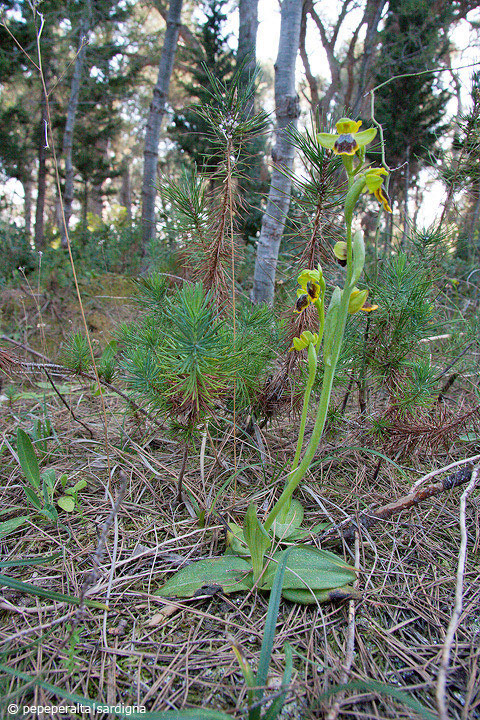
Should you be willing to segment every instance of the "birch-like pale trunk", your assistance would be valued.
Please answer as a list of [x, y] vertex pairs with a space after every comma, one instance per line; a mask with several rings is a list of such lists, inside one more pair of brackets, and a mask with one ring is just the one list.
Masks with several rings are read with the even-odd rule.
[[74, 170], [72, 157], [73, 151], [73, 138], [81, 81], [85, 60], [87, 43], [92, 21], [92, 0], [86, 0], [83, 14], [80, 22], [79, 43], [74, 65], [74, 69], [71, 83], [70, 96], [67, 108], [65, 127], [64, 131], [62, 153], [65, 165], [65, 182], [63, 204], [64, 221], [60, 218], [60, 229], [62, 246], [66, 246], [67, 241], [66, 236], [71, 216], [74, 196]]
[[182, 0], [170, 0], [164, 43], [160, 59], [158, 76], [150, 106], [145, 136], [144, 159], [144, 168], [142, 192], [142, 257], [146, 255], [148, 243], [155, 236], [155, 208], [156, 190], [155, 185], [157, 173], [158, 155], [158, 149], [162, 119], [164, 115], [179, 33], [181, 21]]
[[296, 91], [295, 74], [296, 60], [298, 51], [303, 0], [283, 0], [281, 8], [281, 24], [279, 46], [275, 69], [276, 140], [272, 154], [273, 165], [270, 189], [258, 243], [252, 297], [254, 303], [273, 303], [275, 278], [279, 250], [290, 202], [291, 180], [284, 171], [292, 170], [295, 152], [294, 146], [289, 143], [284, 131], [289, 125], [296, 127], [299, 111], [299, 99]]

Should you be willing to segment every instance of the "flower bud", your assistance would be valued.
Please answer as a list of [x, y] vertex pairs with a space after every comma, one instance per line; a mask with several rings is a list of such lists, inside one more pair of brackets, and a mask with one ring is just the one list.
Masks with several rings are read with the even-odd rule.
[[354, 314], [360, 310], [361, 310], [368, 296], [368, 289], [362, 290], [357, 289], [359, 288], [354, 288], [351, 294], [349, 302], [348, 309], [349, 314]]
[[344, 241], [338, 241], [334, 246], [333, 250], [334, 254], [337, 259], [339, 265], [345, 267], [347, 263], [347, 243]]
[[355, 284], [359, 279], [364, 267], [365, 261], [365, 245], [362, 230], [357, 230], [354, 234], [352, 239], [353, 261], [353, 269], [352, 284]]

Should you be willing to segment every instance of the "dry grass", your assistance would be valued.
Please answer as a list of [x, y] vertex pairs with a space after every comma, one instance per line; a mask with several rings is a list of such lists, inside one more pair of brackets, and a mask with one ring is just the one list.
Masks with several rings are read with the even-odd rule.
[[[229, 443], [222, 449], [220, 467], [207, 443], [204, 481], [200, 477], [199, 446], [189, 459], [183, 485], [202, 508], [214, 486], [218, 489], [229, 476], [231, 480], [202, 529], [185, 506], [176, 505], [176, 481], [182, 460], [182, 448], [155, 427], [126, 414], [121, 398], [107, 394], [110, 463], [115, 472], [110, 494], [98, 398], [91, 394], [91, 387], [74, 382], [67, 398], [78, 416], [95, 431], [91, 440], [55, 395], [42, 393], [1, 407], [1, 508], [7, 510], [0, 521], [26, 514], [29, 522], [1, 540], [1, 562], [60, 555], [39, 565], [4, 568], [1, 572], [39, 586], [78, 597], [92, 567], [100, 536], [118, 490], [120, 468], [128, 479], [125, 497], [111, 525], [97, 577], [87, 596], [108, 604], [108, 611], [86, 608], [82, 615], [76, 607], [1, 588], [0, 663], [66, 690], [107, 704], [144, 705], [150, 712], [195, 705], [223, 710], [238, 718], [245, 716], [245, 686], [231, 647], [232, 638], [256, 668], [269, 598], [260, 594], [208, 597], [169, 601], [153, 594], [177, 567], [199, 558], [222, 553], [225, 529], [220, 519], [241, 519], [253, 494], [264, 511], [269, 507], [276, 491], [272, 479], [275, 469], [294, 453], [294, 429], [286, 418], [262, 434], [269, 460], [262, 470], [259, 451], [238, 439], [237, 463], [241, 470], [235, 498], [233, 491], [233, 454]], [[319, 697], [342, 680], [380, 682], [407, 693], [435, 713], [435, 686], [446, 631], [453, 607], [459, 539], [459, 488], [361, 533], [359, 545], [361, 601], [355, 602], [355, 645], [350, 668], [343, 668], [347, 652], [349, 607], [346, 603], [305, 607], [281, 601], [269, 679], [272, 688], [279, 687], [284, 667], [283, 644], [287, 639], [294, 648], [294, 671], [284, 718], [326, 718], [336, 699]], [[375, 456], [342, 448], [357, 444], [333, 435], [321, 452], [336, 459], [316, 467], [299, 495], [305, 505], [308, 525], [331, 519], [337, 521], [373, 506], [385, 504], [409, 491], [410, 483], [391, 464], [384, 464], [374, 481]], [[479, 496], [473, 495], [467, 509], [468, 551], [464, 587], [463, 610], [452, 652], [446, 692], [451, 719], [480, 718], [480, 568]], [[32, 415], [43, 417], [45, 409], [55, 431], [41, 465], [68, 475], [71, 484], [84, 477], [89, 485], [82, 491], [79, 511], [62, 516], [58, 528], [46, 522], [26, 502], [22, 472], [8, 448], [17, 427], [32, 429]], [[420, 716], [391, 696], [366, 685], [347, 690], [336, 710], [338, 718], [414, 718]], [[54, 704], [55, 696], [39, 687], [4, 674], [0, 694], [20, 705]], [[454, 445], [427, 460], [405, 460], [403, 467], [412, 483], [425, 472], [472, 453]], [[353, 544], [331, 540], [325, 545], [354, 561]], [[28, 377], [10, 379], [27, 390]]]

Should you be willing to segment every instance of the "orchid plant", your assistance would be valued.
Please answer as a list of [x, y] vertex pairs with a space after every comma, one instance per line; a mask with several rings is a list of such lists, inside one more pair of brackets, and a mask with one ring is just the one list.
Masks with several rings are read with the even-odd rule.
[[[363, 191], [372, 193], [386, 212], [392, 212], [384, 182], [388, 175], [387, 169], [371, 167], [365, 163], [365, 147], [374, 140], [377, 133], [375, 128], [359, 131], [362, 122], [342, 117], [336, 124], [337, 133], [319, 133], [318, 143], [342, 158], [348, 181], [344, 205], [345, 239], [336, 243], [333, 252], [338, 261], [346, 270], [344, 286], [334, 288], [326, 308], [326, 284], [320, 265], [315, 269], [304, 269], [299, 276], [295, 312], [301, 313], [312, 303], [318, 312], [318, 326], [293, 339], [292, 350], [307, 353], [308, 374], [295, 456], [282, 493], [264, 521], [260, 523], [254, 504], [250, 505], [242, 528], [234, 524], [229, 525], [227, 553], [224, 557], [204, 560], [185, 567], [158, 590], [159, 595], [191, 596], [204, 586], [219, 585], [227, 593], [250, 589], [254, 586], [262, 590], [271, 590], [276, 567], [287, 551], [277, 547], [282, 542], [292, 543], [308, 534], [300, 528], [304, 515], [302, 505], [291, 497], [306, 475], [322, 437], [348, 315], [362, 311], [371, 313], [377, 306], [368, 303], [368, 289], [357, 288], [365, 264], [365, 249], [362, 231], [352, 229], [355, 208]], [[355, 570], [334, 554], [306, 545], [299, 544], [289, 549], [282, 593], [288, 599], [304, 604], [353, 595], [354, 591], [349, 585], [355, 578]], [[323, 382], [312, 434], [304, 450], [305, 428], [320, 355], [324, 366]]]

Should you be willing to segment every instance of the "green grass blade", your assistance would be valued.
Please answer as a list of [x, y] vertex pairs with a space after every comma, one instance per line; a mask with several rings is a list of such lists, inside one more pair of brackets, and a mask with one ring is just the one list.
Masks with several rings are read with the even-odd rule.
[[437, 714], [427, 708], [414, 698], [408, 695], [406, 691], [397, 688], [390, 685], [375, 681], [364, 680], [366, 681], [357, 681], [335, 686], [326, 692], [317, 697], [318, 701], [324, 700], [333, 695], [343, 691], [355, 690], [366, 691], [373, 691], [386, 696], [392, 697], [416, 712], [427, 720], [437, 720]]
[[[38, 586], [23, 582], [15, 578], [0, 574], [0, 587], [3, 586], [11, 588], [21, 592], [39, 597], [43, 597], [52, 600], [66, 602], [70, 604], [79, 605], [81, 600], [77, 597], [63, 594], [43, 588]], [[105, 604], [97, 601], [86, 599], [85, 606], [93, 607], [105, 610], [109, 608]]]
[[291, 679], [293, 668], [293, 656], [292, 649], [289, 643], [287, 641], [284, 646], [285, 658], [286, 665], [282, 681], [282, 687], [286, 689], [276, 698], [273, 701], [271, 705], [263, 715], [262, 720], [276, 720], [277, 716], [281, 711], [283, 707], [289, 684]]
[[4, 561], [0, 562], [0, 569], [12, 567], [32, 566], [46, 563], [57, 559], [63, 556], [63, 552], [58, 552], [51, 555], [25, 559], [23, 560], [18, 560]]
[[[274, 639], [277, 619], [284, 577], [285, 572], [290, 550], [286, 551], [278, 565], [275, 576], [270, 595], [264, 632], [260, 654], [258, 670], [256, 677], [256, 685], [261, 688], [266, 685]], [[260, 716], [260, 707], [255, 707], [249, 715], [250, 720], [259, 720]], [[264, 692], [262, 688], [257, 691], [257, 701], [262, 699]]]

